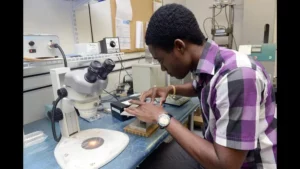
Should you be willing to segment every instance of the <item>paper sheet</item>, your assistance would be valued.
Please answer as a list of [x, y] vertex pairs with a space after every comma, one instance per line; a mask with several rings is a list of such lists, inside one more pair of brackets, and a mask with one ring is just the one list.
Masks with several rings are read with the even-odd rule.
[[117, 5], [116, 13], [116, 17], [124, 20], [130, 20], [131, 22], [132, 18], [132, 11], [131, 0], [116, 0], [116, 7]]
[[[127, 101], [123, 101], [122, 104], [128, 105], [132, 105], [130, 106], [128, 107], [137, 107], [140, 105], [132, 104], [128, 101], [130, 100], [125, 100]], [[121, 115], [126, 116], [136, 116], [128, 113], [129, 112], [124, 111], [121, 113]]]
[[250, 45], [240, 45], [238, 51], [247, 55], [250, 55], [251, 54], [251, 50], [252, 46]]
[[144, 48], [144, 43], [143, 28], [143, 22], [139, 21], [136, 21], [136, 48]]
[[[110, 1], [105, 0], [107, 1], [103, 1], [96, 3], [91, 3], [90, 5], [91, 19], [93, 32], [93, 36], [94, 40], [101, 40], [106, 37], [113, 37], [112, 23], [111, 14], [111, 5]], [[85, 32], [78, 32], [79, 36], [89, 37], [91, 36], [86, 36], [86, 32], [87, 34], [88, 32], [86, 28], [88, 28], [82, 24], [86, 23], [80, 23], [80, 28]], [[81, 16], [81, 20], [86, 20], [85, 15], [84, 16], [83, 13], [78, 16]], [[85, 40], [79, 40], [82, 42], [88, 42], [88, 40], [84, 41]], [[77, 21], [78, 21], [76, 18], [76, 23], [79, 24]], [[76, 27], [79, 29], [79, 26]], [[79, 11], [82, 9], [78, 9]]]
[[129, 112], [124, 111], [120, 114], [123, 116], [136, 116], [128, 113]]
[[153, 1], [153, 12], [154, 12], [163, 5], [162, 4], [161, 2], [160, 2]]
[[123, 49], [129, 49], [131, 48], [130, 41], [130, 21], [128, 20], [124, 20], [119, 18], [115, 18], [116, 22], [116, 36], [119, 37], [120, 48]]

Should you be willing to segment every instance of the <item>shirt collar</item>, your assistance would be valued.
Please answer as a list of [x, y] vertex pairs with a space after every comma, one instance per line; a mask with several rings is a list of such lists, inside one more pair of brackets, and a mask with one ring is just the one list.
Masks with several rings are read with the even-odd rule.
[[196, 69], [193, 73], [193, 74], [198, 75], [202, 73], [213, 75], [215, 74], [215, 59], [219, 51], [219, 47], [213, 40], [207, 39], [206, 38], [206, 42], [204, 45], [203, 51], [201, 55]]

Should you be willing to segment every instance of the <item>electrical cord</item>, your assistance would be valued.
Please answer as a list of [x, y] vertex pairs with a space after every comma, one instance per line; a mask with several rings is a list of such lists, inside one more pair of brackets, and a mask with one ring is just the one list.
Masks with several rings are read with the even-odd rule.
[[55, 120], [54, 120], [56, 108], [58, 103], [63, 97], [58, 97], [54, 102], [53, 107], [51, 113], [52, 113], [51, 116], [51, 121], [52, 133], [55, 141], [59, 142], [61, 138], [62, 134], [61, 136], [61, 132], [59, 137], [57, 137], [55, 125]]
[[120, 80], [121, 76], [121, 71], [124, 70], [126, 70], [124, 71], [128, 74], [127, 75], [131, 77], [132, 80], [132, 77], [128, 72], [123, 65], [122, 61], [123, 63], [123, 61], [121, 57], [117, 57], [120, 62], [121, 66], [121, 68], [119, 74], [119, 83], [118, 84], [122, 83], [121, 82], [121, 78]]
[[[204, 32], [206, 35], [207, 38], [208, 36], [208, 35], [205, 28], [205, 23], [208, 19], [212, 19], [212, 17], [207, 17], [203, 22], [203, 26]], [[219, 25], [217, 21], [215, 19], [215, 22], [219, 28]]]
[[61, 45], [59, 45], [55, 43], [55, 44], [50, 45], [55, 48], [58, 48], [62, 55], [63, 56], [64, 64], [65, 67], [68, 67], [66, 58], [65, 54], [63, 50], [60, 46]]
[[[220, 10], [219, 13], [214, 16], [217, 17], [222, 11], [223, 7], [221, 6], [222, 7], [217, 9], [221, 9]], [[217, 5], [216, 7], [217, 8]]]
[[120, 100], [115, 96], [109, 92], [103, 89], [103, 91], [112, 96], [118, 101]]
[[[112, 96], [111, 98], [103, 100], [105, 99], [101, 99], [101, 96], [100, 95], [99, 97], [101, 101], [101, 103], [104, 103], [113, 99], [114, 99], [116, 98]], [[114, 91], [110, 91], [109, 93], [116, 91], [117, 90], [112, 90]], [[110, 94], [110, 96], [111, 96], [111, 95]]]
[[132, 79], [132, 77], [127, 71], [123, 65], [122, 61], [123, 63], [123, 61], [121, 57], [118, 57], [119, 62], [120, 60], [121, 68], [123, 68], [123, 71], [124, 69], [128, 76], [130, 76]]
[[[68, 93], [66, 89], [64, 88], [60, 88], [62, 89], [58, 89], [57, 92], [58, 97], [53, 103], [53, 105], [51, 113], [51, 119], [52, 133], [55, 141], [59, 142], [61, 138], [61, 132], [59, 137], [57, 137], [56, 132], [55, 125], [55, 121], [58, 121], [63, 119], [63, 115], [62, 111], [58, 108], [58, 109], [56, 108], [58, 103], [59, 103], [59, 101], [63, 99], [65, 97], [67, 97]], [[59, 113], [59, 115], [57, 116], [54, 115], [57, 113]], [[60, 118], [59, 116], [60, 114]], [[55, 118], [56, 116], [56, 120]]]
[[[214, 16], [216, 17], [221, 14], [222, 10], [225, 6], [220, 5], [220, 8], [217, 7], [219, 6], [214, 6], [218, 9], [220, 9], [220, 11]], [[203, 28], [206, 35], [207, 38], [208, 36], [208, 35], [205, 28], [205, 23], [207, 19], [212, 19], [212, 17], [210, 17], [206, 18], [203, 22]], [[218, 28], [222, 27], [226, 29], [226, 27], [218, 24], [218, 23], [215, 18], [215, 22], [214, 25], [216, 23]]]

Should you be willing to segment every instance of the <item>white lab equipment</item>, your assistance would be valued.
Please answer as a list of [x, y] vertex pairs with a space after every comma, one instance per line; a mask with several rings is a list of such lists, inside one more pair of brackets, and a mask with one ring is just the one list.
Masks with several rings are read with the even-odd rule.
[[192, 81], [193, 80], [192, 73], [188, 73], [185, 78], [181, 79], [178, 79], [169, 75], [164, 71], [161, 70], [161, 68], [160, 64], [144, 63], [135, 63], [137, 64], [132, 64], [132, 68], [133, 86], [134, 93], [139, 93], [144, 92], [155, 86], [156, 87], [162, 87], [170, 85], [178, 85], [187, 83]]
[[75, 53], [81, 55], [95, 55], [100, 53], [100, 48], [99, 43], [77, 43], [79, 44], [75, 44]]
[[[129, 138], [127, 134], [118, 131], [96, 128], [84, 130], [80, 130], [78, 118], [78, 115], [85, 118], [95, 116], [98, 107], [100, 103], [99, 97], [102, 92], [107, 86], [108, 81], [107, 76], [114, 68], [115, 64], [111, 59], [107, 59], [102, 63], [95, 61], [91, 62], [90, 66], [86, 69], [70, 71], [68, 68], [62, 69], [51, 70], [52, 83], [54, 87], [54, 90], [58, 89], [57, 92], [58, 97], [53, 104], [52, 112], [49, 114], [51, 121], [54, 139], [59, 143], [55, 146], [54, 155], [56, 160], [62, 169], [92, 169], [99, 168], [106, 164], [116, 157], [125, 149], [129, 142]], [[58, 120], [59, 122], [61, 134], [58, 138], [56, 134], [55, 124]], [[60, 82], [64, 80], [64, 83]]]
[[58, 36], [49, 34], [26, 34], [28, 35], [23, 35], [23, 57], [26, 58], [38, 59], [41, 58], [50, 58], [61, 57], [62, 55], [59, 50], [49, 47], [51, 43], [59, 44], [59, 40]]
[[132, 64], [132, 69], [133, 85], [133, 89], [134, 93], [140, 93], [146, 91], [155, 86], [158, 87], [162, 87], [167, 85], [167, 78], [166, 73], [161, 70], [161, 66], [158, 64], [142, 63], [138, 63], [136, 64]]

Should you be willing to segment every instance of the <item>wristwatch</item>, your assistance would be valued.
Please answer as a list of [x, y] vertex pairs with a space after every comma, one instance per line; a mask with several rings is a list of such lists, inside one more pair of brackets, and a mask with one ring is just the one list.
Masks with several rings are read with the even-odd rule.
[[169, 125], [170, 121], [173, 116], [170, 114], [162, 113], [164, 114], [159, 115], [158, 120], [157, 122], [160, 128], [160, 129], [164, 129], [165, 128]]

